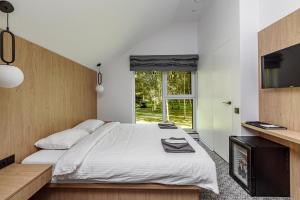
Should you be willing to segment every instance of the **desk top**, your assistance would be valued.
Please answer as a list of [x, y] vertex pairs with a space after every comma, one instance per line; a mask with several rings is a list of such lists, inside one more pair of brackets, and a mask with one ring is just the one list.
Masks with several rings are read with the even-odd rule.
[[298, 144], [300, 144], [300, 132], [289, 130], [283, 130], [265, 129], [259, 128], [251, 125], [245, 124], [247, 123], [242, 123], [242, 126], [249, 129], [263, 133], [269, 135], [285, 140]]

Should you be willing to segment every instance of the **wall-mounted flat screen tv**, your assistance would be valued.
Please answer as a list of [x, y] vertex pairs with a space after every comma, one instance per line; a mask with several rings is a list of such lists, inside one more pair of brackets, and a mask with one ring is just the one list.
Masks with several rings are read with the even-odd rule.
[[262, 81], [262, 88], [277, 88], [296, 87], [300, 87], [300, 44], [298, 44], [287, 48], [264, 56], [263, 55], [261, 59], [262, 67], [261, 66], [262, 73], [261, 79]]

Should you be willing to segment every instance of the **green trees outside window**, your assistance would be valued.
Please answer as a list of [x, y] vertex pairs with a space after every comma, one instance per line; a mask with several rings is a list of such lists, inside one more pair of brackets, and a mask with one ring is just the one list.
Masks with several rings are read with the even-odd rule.
[[162, 104], [162, 72], [135, 72], [135, 92], [136, 114], [136, 123], [140, 123], [159, 122], [163, 121]]
[[135, 72], [135, 91], [136, 113], [136, 123], [152, 123], [164, 121], [171, 121], [184, 128], [193, 129], [193, 107], [194, 103], [193, 93], [192, 72], [161, 72], [155, 71], [153, 72]]

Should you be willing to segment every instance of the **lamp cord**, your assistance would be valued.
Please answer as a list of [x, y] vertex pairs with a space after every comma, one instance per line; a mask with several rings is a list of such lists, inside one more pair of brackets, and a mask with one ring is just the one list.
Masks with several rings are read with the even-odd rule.
[[99, 69], [97, 73], [97, 81], [98, 85], [101, 85], [102, 83], [102, 72], [101, 74], [100, 69], [101, 63], [98, 63], [97, 66]]
[[98, 85], [101, 85], [102, 83], [102, 73], [99, 71], [97, 75], [97, 79]]
[[6, 28], [9, 32], [9, 14], [7, 12], [7, 26]]

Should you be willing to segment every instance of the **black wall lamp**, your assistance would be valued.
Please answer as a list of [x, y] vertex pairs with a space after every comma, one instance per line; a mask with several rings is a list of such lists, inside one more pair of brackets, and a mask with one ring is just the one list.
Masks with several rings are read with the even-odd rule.
[[102, 93], [104, 90], [104, 88], [102, 84], [102, 72], [101, 74], [100, 69], [101, 63], [98, 63], [97, 66], [99, 68], [97, 74], [97, 83], [96, 90], [98, 93]]

